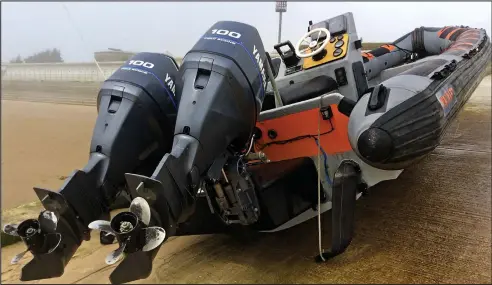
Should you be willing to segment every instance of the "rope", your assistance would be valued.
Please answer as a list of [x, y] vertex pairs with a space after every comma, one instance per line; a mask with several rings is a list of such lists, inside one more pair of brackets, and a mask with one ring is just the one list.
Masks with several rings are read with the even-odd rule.
[[[321, 169], [320, 171], [321, 165], [321, 145], [320, 141], [321, 131], [320, 132], [321, 125], [321, 114], [318, 114], [318, 131], [317, 136], [318, 144], [318, 245], [320, 256], [323, 262], [325, 260], [323, 256], [322, 239], [321, 217]], [[322, 97], [321, 95], [319, 102], [319, 106], [321, 110]]]
[[244, 156], [246, 156], [251, 152], [252, 148], [252, 147], [254, 143], [255, 134], [253, 134], [251, 139], [249, 147], [247, 151], [243, 156], [242, 154], [242, 158]]
[[325, 179], [328, 184], [332, 185], [332, 182], [329, 176], [328, 170], [327, 159], [328, 161], [327, 155], [322, 146], [321, 146], [319, 141], [315, 138], [314, 139], [314, 140], [318, 146], [319, 147], [321, 148], [321, 151], [323, 155], [324, 159], [324, 171]]
[[[69, 19], [73, 27], [76, 31], [80, 38], [82, 42], [85, 46], [86, 50], [90, 52], [90, 51], [86, 45], [85, 45], [86, 43], [83, 38], [82, 34], [75, 24], [75, 23], [72, 18], [67, 6], [66, 7], [65, 3], [61, 3], [62, 5], [62, 6], [66, 12]], [[94, 61], [99, 71], [101, 76], [102, 76], [102, 80], [104, 80], [106, 79], [103, 71], [95, 57], [94, 56]]]

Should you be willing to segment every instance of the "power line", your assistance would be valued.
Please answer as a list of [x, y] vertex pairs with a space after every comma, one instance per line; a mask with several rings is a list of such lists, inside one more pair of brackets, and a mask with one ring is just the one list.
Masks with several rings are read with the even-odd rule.
[[[86, 51], [91, 52], [88, 48], [82, 34], [75, 24], [75, 22], [74, 22], [70, 12], [69, 13], [68, 7], [64, 4], [66, 3], [62, 3], [61, 2], [62, 6], [66, 12], [69, 19], [69, 20], [79, 36], [82, 42], [82, 43], [85, 47]], [[93, 57], [94, 61], [96, 64], [101, 75], [103, 80], [105, 80], [106, 79], [103, 71], [95, 57], [94, 55]]]

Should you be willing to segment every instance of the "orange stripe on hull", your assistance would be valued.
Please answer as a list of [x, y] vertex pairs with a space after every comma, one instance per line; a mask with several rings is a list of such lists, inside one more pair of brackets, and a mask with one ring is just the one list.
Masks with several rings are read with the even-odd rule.
[[462, 33], [456, 40], [460, 40], [461, 38], [470, 37], [480, 37], [480, 32], [476, 31], [466, 31]]
[[[465, 48], [469, 50], [470, 49], [469, 47], [475, 45], [471, 43], [457, 43], [459, 44], [454, 44], [449, 47], [448, 50], [458, 48]], [[467, 47], [465, 47], [466, 45]]]
[[446, 27], [442, 28], [439, 32], [438, 30], [438, 36], [442, 36], [440, 35], [447, 29], [452, 27]]
[[362, 53], [362, 56], [368, 58], [368, 60], [371, 60], [375, 58], [373, 54], [369, 53], [365, 52], [367, 53]]
[[458, 50], [463, 51], [469, 51], [469, 48], [459, 47], [452, 47], [448, 48], [445, 52], [458, 51]]
[[[256, 150], [262, 150], [271, 161], [278, 161], [302, 157], [308, 157], [318, 155], [318, 147], [313, 137], [317, 138], [318, 130], [318, 119], [321, 115], [318, 108], [261, 122], [257, 122], [256, 126], [262, 131], [262, 136], [255, 145]], [[333, 131], [329, 132], [332, 128], [330, 122], [321, 118], [320, 131], [321, 134], [328, 132], [330, 133], [319, 136], [324, 151], [328, 154], [332, 154], [346, 152], [352, 150], [347, 136], [348, 117], [338, 112], [336, 104], [331, 106], [333, 114], [331, 121], [333, 125]], [[283, 144], [268, 144], [274, 141], [277, 142], [289, 140], [297, 137], [310, 135], [314, 136], [297, 140]], [[268, 130], [275, 130], [278, 136], [273, 140], [268, 137]]]
[[449, 40], [451, 36], [455, 33], [460, 30], [463, 30], [463, 28], [459, 28], [454, 30], [453, 31], [448, 34], [447, 33], [446, 39], [448, 39]]
[[385, 44], [386, 45], [382, 45], [381, 47], [386, 49], [390, 51], [390, 52], [396, 49], [397, 48], [393, 45]]
[[479, 40], [479, 37], [465, 37], [461, 38], [462, 37], [458, 38], [455, 42], [455, 43], [460, 42], [462, 42], [475, 41], [475, 42]]
[[473, 46], [474, 44], [475, 43], [467, 42], [456, 42], [451, 46], [465, 45], [469, 46]]

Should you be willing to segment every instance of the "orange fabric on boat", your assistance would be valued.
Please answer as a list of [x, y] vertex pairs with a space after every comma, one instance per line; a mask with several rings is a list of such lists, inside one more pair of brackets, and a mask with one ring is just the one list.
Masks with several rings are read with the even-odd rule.
[[383, 45], [381, 47], [386, 49], [390, 51], [390, 52], [396, 49], [397, 48], [393, 45], [387, 44]]
[[361, 54], [363, 55], [361, 56], [368, 58], [368, 60], [370, 60], [374, 58], [374, 57], [375, 56], [370, 53], [366, 52]]
[[469, 37], [465, 37], [461, 38], [461, 37], [456, 40], [456, 42], [463, 42], [468, 41], [470, 40], [475, 42], [479, 40], [479, 37], [477, 36], [472, 37], [468, 36]]
[[451, 36], [456, 32], [460, 30], [463, 30], [463, 28], [460, 28], [456, 29], [447, 34], [446, 39], [450, 39]]
[[479, 33], [479, 30], [473, 29], [469, 29], [469, 30], [464, 32], [461, 36], [462, 36], [471, 34], [476, 35], [474, 34], [479, 35], [480, 31]]
[[[256, 126], [262, 131], [262, 137], [254, 144], [257, 151], [262, 150], [271, 161], [278, 161], [302, 157], [316, 156], [318, 153], [318, 148], [313, 136], [317, 139], [318, 129], [318, 121], [321, 114], [318, 108], [261, 122], [257, 122]], [[328, 154], [332, 154], [346, 152], [352, 150], [348, 138], [347, 130], [349, 118], [339, 112], [336, 105], [331, 106], [333, 114], [331, 120], [333, 127], [333, 131], [329, 133], [320, 136], [320, 140], [323, 150]], [[332, 129], [329, 120], [323, 120], [321, 117], [320, 130], [321, 134], [328, 132]], [[306, 135], [312, 135], [313, 137], [309, 137], [283, 144], [271, 144], [265, 147], [265, 145], [274, 141], [284, 141]], [[275, 130], [277, 137], [273, 140], [268, 137], [268, 130]]]
[[445, 27], [438, 32], [438, 36], [441, 36], [442, 33], [449, 28], [452, 28], [450, 27]]

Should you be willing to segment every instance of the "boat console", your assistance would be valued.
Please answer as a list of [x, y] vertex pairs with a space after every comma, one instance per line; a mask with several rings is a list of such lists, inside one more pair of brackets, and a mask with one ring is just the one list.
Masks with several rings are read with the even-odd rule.
[[[275, 81], [284, 106], [319, 97], [329, 92], [338, 91], [350, 100], [357, 101], [368, 88], [361, 52], [361, 41], [358, 37], [352, 13], [346, 13], [330, 19], [313, 24], [310, 20], [307, 33], [294, 45], [289, 41], [282, 42], [274, 46], [281, 59], [274, 59], [273, 62], [278, 64], [277, 76]], [[273, 95], [271, 88], [264, 101], [263, 111], [275, 108]]]

